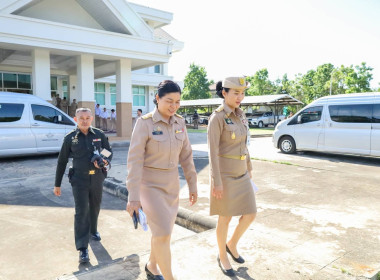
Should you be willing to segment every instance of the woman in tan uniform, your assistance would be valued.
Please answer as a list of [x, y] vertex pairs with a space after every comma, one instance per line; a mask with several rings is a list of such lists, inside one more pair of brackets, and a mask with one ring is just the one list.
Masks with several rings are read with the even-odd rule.
[[[223, 104], [211, 115], [208, 127], [208, 140], [210, 163], [210, 180], [211, 186], [210, 211], [210, 215], [219, 215], [216, 231], [219, 253], [217, 260], [220, 267], [224, 274], [231, 276], [235, 275], [227, 256], [228, 252], [237, 263], [244, 263], [244, 259], [239, 254], [237, 250], [237, 244], [243, 234], [248, 228], [255, 218], [257, 212], [254, 191], [250, 180], [252, 167], [249, 152], [247, 146], [247, 137], [249, 137], [249, 129], [247, 120], [244, 113], [239, 107], [241, 102], [245, 97], [245, 89], [249, 86], [244, 77], [229, 77], [222, 81], [218, 82], [216, 87], [218, 96], [224, 99]], [[232, 216], [240, 216], [239, 223], [230, 239], [227, 243], [228, 227]]]
[[148, 223], [152, 233], [150, 258], [145, 268], [148, 279], [161, 279], [172, 280], [170, 240], [179, 205], [179, 185], [178, 162], [182, 166], [189, 188], [189, 199], [192, 206], [197, 200], [197, 177], [194, 165], [191, 146], [188, 137], [184, 119], [176, 113], [180, 105], [181, 88], [175, 83], [167, 80], [159, 84], [155, 100], [157, 107], [154, 111], [138, 119], [134, 128], [130, 145], [127, 164], [128, 169], [127, 188], [129, 193], [128, 198], [127, 210], [131, 216], [135, 210], [138, 214], [138, 209], [142, 207], [147, 217]]

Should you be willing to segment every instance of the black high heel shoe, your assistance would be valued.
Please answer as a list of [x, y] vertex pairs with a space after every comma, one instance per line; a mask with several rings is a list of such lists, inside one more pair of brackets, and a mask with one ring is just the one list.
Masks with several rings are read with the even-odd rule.
[[219, 256], [217, 258], [218, 264], [222, 271], [226, 276], [230, 276], [231, 277], [236, 276], [236, 275], [233, 269], [231, 268], [232, 269], [227, 269], [227, 270], [223, 268], [222, 264], [221, 264]]
[[148, 280], [164, 280], [163, 276], [161, 275], [155, 275], [151, 272], [149, 270], [147, 267], [147, 265], [146, 263], [145, 269], [147, 276]]
[[229, 249], [227, 245], [226, 246], [226, 250], [229, 255], [230, 253], [230, 255], [234, 261], [241, 264], [245, 262], [245, 261], [239, 254], [239, 257], [237, 258], [235, 258]]

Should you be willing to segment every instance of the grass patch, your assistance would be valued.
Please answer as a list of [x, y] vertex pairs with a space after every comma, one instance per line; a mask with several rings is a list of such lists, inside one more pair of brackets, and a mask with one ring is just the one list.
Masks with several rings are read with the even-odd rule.
[[187, 132], [190, 133], [207, 133], [207, 129], [197, 129], [187, 128]]
[[300, 165], [288, 162], [282, 161], [273, 160], [258, 158], [251, 157], [252, 160], [262, 161], [275, 163], [277, 164], [281, 164], [293, 166], [297, 166], [300, 167]]
[[253, 135], [271, 134], [273, 134], [274, 130], [274, 128], [272, 127], [265, 127], [267, 128], [263, 127], [265, 128], [250, 128], [250, 134]]

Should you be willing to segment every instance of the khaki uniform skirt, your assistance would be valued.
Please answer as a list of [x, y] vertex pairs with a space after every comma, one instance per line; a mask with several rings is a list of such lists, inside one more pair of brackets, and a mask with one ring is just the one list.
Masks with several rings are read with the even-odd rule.
[[247, 165], [246, 160], [239, 160], [219, 157], [220, 171], [223, 188], [223, 195], [222, 199], [218, 200], [211, 195], [210, 204], [210, 215], [231, 216], [237, 216], [255, 213], [257, 212], [256, 206], [255, 195], [247, 169]]
[[143, 167], [142, 184], [140, 191], [140, 198], [143, 210], [147, 216], [147, 220], [153, 236], [162, 236], [171, 235], [179, 207], [179, 193], [180, 187], [179, 176], [177, 167], [170, 169], [159, 169]]

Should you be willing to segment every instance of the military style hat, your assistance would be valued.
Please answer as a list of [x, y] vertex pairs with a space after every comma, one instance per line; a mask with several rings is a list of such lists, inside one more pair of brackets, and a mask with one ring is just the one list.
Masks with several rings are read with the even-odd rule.
[[244, 89], [249, 88], [250, 84], [246, 81], [245, 77], [226, 77], [222, 82], [222, 87], [226, 88], [237, 89]]

